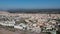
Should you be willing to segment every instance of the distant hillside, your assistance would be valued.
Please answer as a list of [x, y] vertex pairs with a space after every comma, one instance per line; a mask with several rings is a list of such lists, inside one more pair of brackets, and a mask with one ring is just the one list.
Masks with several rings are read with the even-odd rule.
[[60, 14], [60, 9], [11, 9], [6, 11], [9, 11], [7, 12], [14, 13], [51, 13], [49, 14], [53, 13], [56, 14]]

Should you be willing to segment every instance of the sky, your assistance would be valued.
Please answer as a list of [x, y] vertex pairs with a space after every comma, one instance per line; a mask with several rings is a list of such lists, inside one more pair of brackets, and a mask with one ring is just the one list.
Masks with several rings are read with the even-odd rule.
[[60, 0], [0, 0], [0, 9], [10, 9], [14, 8], [12, 9], [18, 8], [22, 8], [27, 9], [25, 8], [29, 9], [28, 8], [30, 9], [35, 8], [33, 9], [37, 8], [41, 9], [52, 8], [60, 8]]

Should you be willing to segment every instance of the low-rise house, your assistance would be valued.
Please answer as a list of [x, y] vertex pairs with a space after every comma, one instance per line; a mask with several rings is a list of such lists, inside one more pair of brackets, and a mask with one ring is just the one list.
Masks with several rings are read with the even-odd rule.
[[21, 23], [17, 25], [14, 25], [14, 28], [22, 30], [26, 30], [24, 29], [28, 26], [22, 23]]
[[41, 31], [41, 29], [38, 25], [37, 27], [33, 27], [32, 31], [37, 32], [35, 33], [40, 33]]
[[0, 23], [1, 25], [8, 26], [14, 26], [15, 22], [16, 21], [3, 21], [1, 22]]

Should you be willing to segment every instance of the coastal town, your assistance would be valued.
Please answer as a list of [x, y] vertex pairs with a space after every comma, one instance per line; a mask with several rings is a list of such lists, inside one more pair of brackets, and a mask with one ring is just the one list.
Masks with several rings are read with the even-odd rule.
[[17, 30], [23, 31], [32, 32], [40, 33], [43, 32], [50, 32], [52, 34], [56, 34], [56, 30], [57, 32], [59, 30], [60, 22], [60, 15], [59, 17], [60, 14], [31, 14], [19, 13], [14, 13], [4, 12], [0, 12], [0, 29], [2, 25], [2, 27], [4, 27], [13, 28], [15, 32]]

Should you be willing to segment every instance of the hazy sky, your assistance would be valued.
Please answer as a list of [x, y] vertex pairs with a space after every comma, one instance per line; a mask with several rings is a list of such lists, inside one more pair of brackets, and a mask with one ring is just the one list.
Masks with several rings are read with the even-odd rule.
[[42, 9], [47, 8], [60, 8], [60, 0], [0, 0], [0, 9], [4, 9], [15, 8], [42, 8], [40, 9], [44, 8]]

